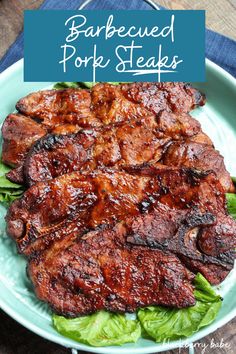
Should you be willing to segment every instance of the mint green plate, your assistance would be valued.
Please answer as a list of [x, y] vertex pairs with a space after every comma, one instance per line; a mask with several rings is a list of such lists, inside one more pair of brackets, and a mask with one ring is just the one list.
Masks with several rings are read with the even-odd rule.
[[[187, 340], [181, 341], [173, 341], [163, 344], [159, 344], [149, 340], [140, 339], [136, 344], [127, 344], [120, 347], [111, 347], [95, 348], [80, 344], [72, 340], [65, 338], [56, 332], [52, 326], [50, 312], [47, 305], [36, 299], [32, 289], [31, 284], [26, 275], [25, 269], [26, 263], [23, 257], [18, 255], [14, 243], [5, 235], [5, 224], [4, 217], [7, 209], [0, 205], [0, 289], [0, 307], [13, 318], [26, 327], [37, 334], [47, 339], [67, 347], [97, 353], [121, 354], [126, 353], [151, 353], [164, 351], [194, 342], [214, 331], [228, 322], [236, 315], [236, 268], [232, 271], [224, 282], [217, 289], [224, 299], [222, 307], [215, 321], [210, 325], [197, 333]], [[235, 148], [236, 144], [236, 80], [216, 65], [207, 60], [207, 83], [194, 85], [207, 94], [207, 104], [202, 108], [197, 109], [191, 113], [202, 123], [204, 131], [209, 134], [216, 146], [224, 156], [227, 167], [231, 174], [236, 176]], [[13, 111], [16, 101], [30, 92], [40, 90], [53, 84], [51, 83], [23, 83], [23, 61], [19, 61], [0, 75], [0, 123], [4, 120], [7, 114]]]

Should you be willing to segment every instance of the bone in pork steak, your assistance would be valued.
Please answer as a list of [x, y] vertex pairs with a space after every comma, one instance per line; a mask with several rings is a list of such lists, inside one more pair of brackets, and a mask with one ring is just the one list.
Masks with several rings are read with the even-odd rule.
[[32, 93], [18, 101], [16, 105], [17, 110], [24, 114], [41, 120], [43, 124], [51, 129], [58, 125], [67, 123], [77, 125], [84, 127], [89, 127], [123, 121], [135, 117], [141, 117], [150, 111], [156, 114], [163, 110], [171, 111], [179, 113], [186, 113], [197, 106], [205, 104], [205, 97], [198, 91], [187, 84], [181, 83], [135, 83], [118, 86], [102, 83], [94, 86], [91, 91], [78, 89], [52, 90], [41, 91]]
[[[127, 241], [135, 245], [140, 245], [155, 248], [173, 253], [191, 270], [195, 272], [203, 272], [205, 276], [211, 284], [219, 284], [227, 275], [229, 271], [233, 268], [235, 256], [232, 250], [236, 244], [236, 222], [229, 216], [225, 214], [223, 218], [218, 215], [209, 212], [201, 213], [196, 208], [191, 211], [187, 209], [182, 209], [178, 210], [158, 202], [153, 211], [148, 213], [139, 215], [135, 218], [126, 219], [126, 224], [131, 224], [130, 231], [128, 234]], [[212, 237], [219, 227], [222, 231], [218, 240]], [[225, 228], [224, 230], [220, 227], [224, 218]], [[214, 269], [214, 273], [212, 275], [212, 269]], [[224, 248], [221, 247], [224, 243]], [[203, 233], [205, 237], [202, 238]]]
[[101, 224], [108, 224], [124, 219], [126, 215], [136, 215], [139, 211], [139, 204], [142, 200], [160, 189], [158, 181], [154, 179], [151, 181], [149, 177], [132, 176], [124, 172], [109, 170], [99, 170], [84, 174], [77, 172], [59, 177], [47, 182], [39, 182], [27, 190], [24, 194], [22, 198], [12, 203], [7, 216], [7, 226], [8, 234], [16, 240], [19, 250], [27, 254], [38, 251], [48, 246], [48, 243], [62, 237], [71, 230], [78, 229], [78, 235], [84, 228], [89, 229], [93, 228]]
[[[204, 97], [188, 85], [168, 83], [164, 84], [140, 83], [136, 84], [123, 84], [117, 87], [106, 84], [96, 85], [91, 91], [85, 90], [46, 91], [30, 95], [17, 104], [17, 108], [30, 120], [52, 134], [42, 138], [29, 150], [29, 145], [14, 163], [17, 168], [12, 176], [17, 179], [17, 173], [22, 174], [22, 164], [27, 154], [24, 171], [30, 184], [42, 179], [27, 190], [22, 198], [12, 203], [6, 218], [8, 234], [16, 241], [19, 251], [29, 257], [28, 272], [33, 282], [37, 296], [48, 303], [57, 313], [72, 317], [106, 309], [112, 311], [134, 311], [140, 307], [151, 305], [162, 305], [181, 308], [195, 304], [192, 282], [195, 273], [199, 271], [213, 284], [219, 284], [232, 269], [235, 255], [232, 250], [236, 245], [236, 222], [227, 214], [225, 192], [229, 186], [221, 158], [216, 153], [209, 138], [202, 132], [198, 123], [186, 114], [193, 107], [204, 104]], [[163, 165], [164, 159], [174, 160], [170, 151], [176, 142], [183, 144], [205, 145], [218, 164], [214, 171], [209, 171], [206, 157], [197, 150], [197, 161], [194, 166], [201, 170]], [[14, 135], [14, 128], [8, 137], [9, 142]], [[91, 128], [78, 132], [82, 128]], [[20, 153], [20, 144], [16, 148]]]
[[24, 166], [24, 173], [27, 184], [31, 185], [36, 182], [54, 178], [63, 174], [75, 171], [93, 170], [97, 168], [106, 166], [119, 168], [125, 165], [138, 165], [147, 162], [160, 160], [169, 143], [173, 140], [183, 137], [189, 137], [194, 136], [200, 132], [200, 123], [187, 114], [177, 115], [163, 111], [156, 117], [148, 116], [140, 120], [132, 119], [127, 122], [118, 123], [112, 126], [89, 130], [83, 130], [75, 134], [65, 135], [48, 135], [44, 138], [37, 141], [33, 146], [26, 158]]
[[[179, 307], [191, 306], [195, 303], [191, 285], [192, 277], [178, 257], [182, 255], [186, 255], [186, 264], [189, 259], [196, 261], [203, 267], [207, 265], [211, 271], [206, 273], [210, 281], [215, 284], [223, 280], [229, 270], [229, 264], [221, 265], [223, 260], [201, 254], [192, 246], [188, 247], [188, 243], [192, 243], [188, 233], [195, 227], [215, 223], [211, 213], [200, 215], [196, 213], [185, 219], [187, 211], [175, 211], [174, 218], [183, 221], [178, 237], [172, 238], [177, 224], [168, 218], [169, 208], [160, 204], [150, 213], [128, 218], [125, 222], [120, 223], [111, 228], [107, 226], [98, 228], [94, 231], [88, 232], [81, 237], [75, 232], [68, 235], [62, 240], [54, 244], [29, 262], [28, 273], [34, 285], [37, 296], [48, 303], [58, 313], [73, 317], [104, 309], [112, 311], [134, 311], [138, 308], [149, 305], [161, 305]], [[148, 247], [129, 245], [128, 241], [131, 235], [136, 235], [141, 230], [150, 236], [155, 233], [158, 226], [160, 244], [158, 249], [152, 249]], [[167, 250], [169, 245], [178, 256], [176, 257]], [[186, 227], [190, 230], [181, 234]], [[211, 273], [214, 266], [214, 274]], [[201, 267], [197, 266], [196, 271]]]
[[[235, 223], [226, 211], [224, 191], [213, 173], [203, 174], [192, 170], [175, 168], [163, 168], [159, 169], [147, 166], [143, 168], [136, 166], [134, 169], [130, 168], [130, 173], [111, 170], [98, 170], [85, 174], [81, 174], [77, 172], [59, 177], [47, 182], [41, 182], [34, 185], [25, 192], [22, 198], [12, 204], [7, 215], [7, 227], [9, 235], [16, 240], [19, 250], [28, 255], [39, 252], [60, 238], [64, 238], [67, 233], [76, 230], [78, 235], [103, 224], [113, 224], [130, 216], [149, 212], [157, 202], [167, 206], [178, 214], [179, 210], [189, 211], [197, 209], [201, 213], [210, 212], [215, 218], [215, 223], [199, 233], [200, 245], [203, 252], [208, 249], [204, 257], [207, 261], [206, 255], [213, 256], [229, 251], [235, 243]], [[224, 225], [218, 238], [225, 244], [224, 248], [220, 247], [213, 236], [224, 218]], [[147, 241], [146, 234], [141, 243], [151, 247], [155, 240]], [[215, 252], [209, 252], [208, 233], [211, 244], [215, 242]], [[133, 243], [140, 244], [140, 238], [135, 237]], [[179, 223], [174, 221], [177, 233]], [[160, 216], [164, 219], [164, 214], [160, 210]], [[158, 239], [159, 233], [155, 233]]]
[[[217, 257], [205, 255], [198, 250], [196, 228], [207, 227], [216, 223], [215, 216], [211, 213], [200, 213], [196, 210], [180, 209], [173, 210], [168, 204], [161, 204], [166, 201], [166, 195], [162, 195], [162, 202], [158, 202], [151, 211], [131, 217], [113, 226], [99, 226], [93, 231], [88, 232], [79, 237], [77, 232], [73, 232], [57, 242], [53, 244], [40, 254], [29, 261], [28, 273], [34, 285], [37, 296], [48, 303], [54, 311], [67, 316], [75, 317], [79, 315], [83, 315], [103, 309], [122, 312], [128, 311], [132, 312], [141, 307], [151, 305], [161, 305], [180, 308], [194, 304], [194, 298], [191, 285], [193, 277], [183, 264], [197, 272], [200, 268], [205, 270], [205, 275], [213, 284], [217, 284], [225, 278], [233, 264], [233, 256], [223, 259], [222, 253]], [[143, 239], [148, 238], [151, 243], [151, 248], [138, 245], [131, 245], [133, 237], [137, 239]], [[165, 176], [164, 180], [166, 184], [169, 177]], [[197, 183], [196, 175], [193, 179]], [[148, 206], [145, 201], [143, 207]]]
[[[145, 97], [155, 95], [155, 106], [150, 107], [145, 103], [148, 99], [142, 100], [137, 96], [137, 91], [140, 90], [140, 94], [143, 98], [143, 84], [133, 84], [118, 86], [107, 84], [100, 84], [96, 85], [90, 90], [71, 89], [59, 90], [46, 90], [30, 94], [17, 102], [16, 108], [23, 114], [34, 120], [34, 123], [28, 120], [29, 128], [34, 124], [36, 131], [43, 129], [48, 132], [60, 134], [72, 133], [84, 128], [101, 126], [127, 120], [131, 118], [139, 119], [150, 114], [149, 108], [153, 112], [159, 112], [164, 109], [173, 110], [180, 113], [187, 112], [196, 106], [204, 104], [205, 98], [195, 89], [183, 83], [169, 84], [151, 84], [146, 86]], [[22, 164], [25, 158], [26, 152], [24, 143], [21, 138], [24, 133], [28, 128], [24, 126], [23, 132], [19, 133], [19, 130], [14, 128], [12, 123], [8, 129], [9, 120], [6, 120], [3, 135], [3, 149], [8, 149], [8, 153], [4, 159], [5, 163], [17, 168], [8, 177], [14, 182], [23, 183], [22, 174]], [[20, 152], [16, 161], [11, 155], [11, 150], [9, 147], [12, 140], [12, 143], [17, 142], [17, 149]], [[15, 127], [19, 124], [18, 120], [18, 115], [13, 115]], [[129, 94], [129, 90], [135, 89], [137, 98]], [[179, 102], [175, 108], [172, 101]], [[181, 99], [174, 97], [180, 95]], [[34, 141], [38, 139], [37, 134]], [[7, 135], [5, 143], [5, 133]], [[160, 86], [160, 92], [157, 90]]]
[[180, 308], [190, 306], [195, 304], [192, 284], [193, 276], [181, 263], [178, 258], [168, 252], [150, 249], [146, 247], [129, 245], [125, 239], [128, 232], [124, 224], [120, 223], [111, 229], [107, 227], [91, 231], [78, 239], [76, 233], [68, 235], [63, 241], [59, 241], [60, 246], [55, 244], [40, 255], [29, 262], [28, 273], [33, 283], [37, 297], [48, 303], [54, 311], [65, 316], [74, 317], [91, 313], [103, 309], [116, 312], [133, 312], [138, 308], [150, 305], [162, 305]]

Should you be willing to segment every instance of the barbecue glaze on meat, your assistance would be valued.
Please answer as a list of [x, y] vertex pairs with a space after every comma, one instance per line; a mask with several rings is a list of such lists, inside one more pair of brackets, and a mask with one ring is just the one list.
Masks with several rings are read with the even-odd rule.
[[24, 160], [29, 150], [33, 143], [45, 135], [47, 131], [40, 125], [34, 121], [30, 118], [20, 114], [9, 114], [5, 120], [2, 127], [2, 133], [4, 141], [2, 149], [2, 161], [12, 167], [19, 167], [17, 171], [11, 170], [6, 176], [11, 180], [13, 180], [17, 183], [22, 183], [23, 179], [23, 175], [22, 166], [19, 166], [19, 162]]
[[224, 188], [225, 192], [230, 191], [234, 191], [234, 187], [229, 173], [226, 169], [224, 162], [224, 158], [220, 154], [220, 153], [211, 146], [197, 142], [186, 140], [188, 141], [181, 142], [181, 141], [171, 144], [166, 153], [163, 159], [163, 163], [169, 166], [189, 167], [193, 167], [199, 170], [203, 171], [207, 171], [211, 170], [215, 172]]
[[163, 111], [156, 118], [152, 115], [138, 120], [132, 119], [128, 122], [118, 123], [112, 126], [108, 126], [101, 129], [83, 130], [75, 134], [65, 135], [48, 135], [34, 144], [25, 161], [24, 168], [25, 179], [29, 186], [38, 181], [42, 181], [75, 171], [80, 171], [93, 170], [104, 166], [120, 168], [125, 165], [139, 165], [151, 161], [155, 162], [160, 160], [171, 141], [185, 137], [191, 137], [196, 135], [201, 132], [199, 123], [187, 114], [177, 115]]
[[53, 310], [66, 316], [74, 317], [105, 309], [116, 312], [133, 312], [138, 308], [155, 304], [181, 308], [195, 304], [192, 284], [193, 274], [187, 270], [175, 256], [167, 252], [140, 246], [132, 246], [125, 241], [128, 231], [124, 224], [120, 223], [112, 228], [106, 227], [92, 231], [79, 238], [73, 233], [61, 242], [59, 249], [55, 244], [41, 255], [29, 262], [28, 273], [33, 283], [37, 296], [51, 306]]
[[[206, 273], [213, 284], [221, 282], [232, 267], [233, 257], [231, 263], [223, 260], [223, 267], [221, 258], [207, 256], [198, 252], [196, 244], [196, 228], [213, 224], [215, 220], [213, 214], [209, 213], [200, 214], [192, 213], [187, 210], [174, 210], [163, 204], [158, 203], [151, 212], [128, 218], [125, 222], [121, 222], [112, 227], [106, 225], [84, 234], [80, 237], [73, 232], [57, 243], [55, 243], [41, 254], [29, 262], [28, 272], [33, 282], [37, 296], [51, 305], [54, 311], [64, 315], [73, 317], [103, 309], [114, 311], [135, 311], [137, 308], [153, 304], [178, 307], [190, 306], [194, 304], [193, 290], [191, 284], [193, 274], [186, 269], [193, 268], [188, 262], [195, 262], [195, 272], [207, 266], [211, 270]], [[131, 244], [133, 236], [138, 237], [145, 234], [152, 242], [151, 247], [138, 246]], [[194, 230], [195, 240], [191, 240]]]
[[175, 83], [171, 82], [167, 83], [158, 83], [141, 82], [133, 84], [124, 84], [120, 86], [125, 97], [134, 102], [140, 104], [149, 110], [156, 114], [163, 110], [170, 112], [181, 113], [186, 113], [190, 111], [198, 106], [203, 106], [205, 103], [205, 96], [198, 91], [190, 85], [185, 83]]
[[28, 116], [39, 119], [43, 124], [50, 129], [63, 124], [70, 124], [77, 125], [81, 127], [91, 127], [123, 121], [135, 117], [141, 118], [149, 112], [158, 113], [162, 110], [166, 110], [170, 112], [184, 113], [188, 112], [197, 106], [205, 104], [205, 99], [203, 95], [189, 85], [181, 83], [135, 83], [116, 86], [105, 83], [95, 85], [91, 90], [72, 89], [58, 90], [46, 90], [30, 94], [17, 102], [16, 107], [18, 111]]
[[178, 115], [163, 111], [156, 117], [150, 116], [142, 119], [121, 123], [101, 129], [83, 130], [75, 134], [65, 135], [49, 135], [35, 143], [27, 156], [24, 166], [24, 174], [27, 184], [31, 185], [38, 181], [50, 179], [69, 172], [92, 170], [106, 166], [120, 169], [126, 165], [139, 165], [147, 162], [154, 164], [158, 161], [167, 166], [190, 167], [202, 171], [214, 171], [219, 179], [225, 191], [234, 192], [234, 187], [230, 175], [226, 169], [223, 157], [214, 148], [210, 139], [201, 132], [200, 124], [187, 114]]
[[[75, 232], [79, 238], [83, 233], [102, 225], [113, 225], [118, 221], [124, 221], [131, 216], [136, 216], [135, 221], [142, 220], [142, 215], [147, 214], [144, 221], [139, 223], [146, 226], [134, 235], [130, 234], [128, 239], [130, 243], [152, 247], [158, 247], [163, 250], [172, 252], [199, 262], [201, 266], [207, 264], [219, 265], [226, 271], [232, 270], [234, 255], [228, 253], [236, 243], [235, 221], [227, 214], [225, 203], [225, 197], [223, 189], [213, 173], [200, 173], [189, 169], [169, 168], [163, 168], [159, 169], [152, 166], [138, 167], [130, 167], [128, 172], [109, 170], [97, 170], [84, 175], [77, 172], [59, 177], [47, 182], [40, 182], [28, 189], [20, 200], [14, 202], [10, 208], [7, 217], [8, 234], [17, 241], [19, 250], [28, 255], [35, 255], [56, 241], [65, 238], [67, 234]], [[169, 239], [173, 240], [178, 233], [184, 232], [190, 235], [192, 230], [198, 228], [186, 247], [185, 254], [183, 245], [177, 249], [176, 243], [169, 244]], [[219, 245], [220, 239], [215, 239], [211, 236], [222, 226], [222, 220], [224, 220], [224, 226], [221, 230], [220, 236], [224, 243], [224, 249]], [[198, 214], [210, 214], [208, 222], [199, 221]], [[222, 275], [219, 270], [216, 283], [225, 276], [227, 272]], [[151, 222], [153, 207], [155, 211], [155, 220]], [[206, 272], [205, 277], [211, 282], [211, 278]], [[191, 254], [190, 245], [194, 246]]]
[[[45, 90], [30, 94], [24, 98], [20, 99], [16, 105], [17, 110], [22, 114], [11, 115], [11, 119], [6, 119], [3, 131], [3, 158], [5, 163], [16, 168], [8, 177], [14, 182], [24, 183], [22, 171], [22, 167], [26, 154], [33, 142], [47, 133], [62, 134], [74, 133], [83, 128], [93, 128], [134, 119], [139, 120], [146, 116], [150, 116], [151, 112], [155, 114], [167, 108], [169, 112], [186, 113], [197, 106], [205, 104], [205, 98], [195, 89], [186, 84], [180, 83], [150, 84], [148, 87], [141, 83], [135, 83], [126, 85], [116, 86], [108, 84], [97, 84], [90, 90], [75, 89], [53, 90]], [[32, 140], [31, 144], [25, 131], [32, 131], [32, 124], [35, 130], [35, 136]], [[147, 98], [148, 94], [154, 100], [150, 108]], [[22, 121], [24, 128], [24, 132], [20, 132], [18, 128]], [[26, 148], [25, 143], [22, 139], [22, 133], [26, 138], [28, 143]], [[14, 144], [17, 144], [17, 156], [15, 152]], [[140, 89], [140, 97], [136, 94]], [[143, 91], [145, 89], [145, 99]], [[12, 146], [13, 150], [8, 148]]]
[[[156, 304], [181, 308], [195, 303], [191, 285], [192, 275], [187, 269], [191, 269], [195, 272], [201, 270], [212, 284], [219, 284], [233, 267], [234, 254], [220, 253], [216, 256], [209, 256], [201, 252], [198, 247], [198, 237], [201, 231], [217, 223], [216, 216], [211, 212], [203, 212], [186, 208], [182, 200], [177, 201], [179, 190], [175, 195], [172, 181], [172, 194], [165, 193], [159, 197], [159, 201], [147, 212], [150, 202], [144, 200], [140, 206], [140, 212], [113, 226], [106, 225], [97, 227], [94, 231], [84, 232], [79, 238], [77, 232], [72, 232], [29, 261], [28, 273], [33, 282], [37, 296], [48, 303], [55, 311], [66, 316], [74, 317], [103, 309], [122, 312], [127, 311], [133, 312], [140, 307]], [[217, 183], [213, 174], [206, 177], [205, 185], [201, 187], [203, 193], [209, 182], [208, 189], [212, 191], [212, 183]], [[167, 188], [170, 176], [163, 174], [162, 188]], [[215, 196], [214, 210], [222, 206], [223, 201]], [[197, 175], [189, 177], [194, 185], [198, 183]], [[202, 211], [205, 207], [205, 201], [201, 199], [199, 206]], [[147, 240], [149, 247], [145, 247]]]

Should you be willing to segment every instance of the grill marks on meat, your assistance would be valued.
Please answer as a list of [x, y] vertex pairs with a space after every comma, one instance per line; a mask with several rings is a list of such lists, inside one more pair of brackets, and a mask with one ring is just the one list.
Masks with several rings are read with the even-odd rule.
[[[209, 281], [216, 282], [223, 278], [232, 267], [234, 255], [229, 252], [236, 243], [235, 222], [226, 212], [224, 191], [213, 173], [201, 173], [192, 170], [173, 168], [138, 167], [130, 168], [130, 173], [111, 170], [97, 170], [84, 175], [77, 172], [59, 177], [50, 181], [37, 183], [26, 191], [21, 199], [13, 203], [9, 210], [7, 217], [8, 234], [17, 241], [19, 250], [28, 255], [36, 254], [74, 232], [79, 237], [84, 233], [101, 225], [113, 225], [119, 221], [125, 221], [135, 215], [131, 227], [134, 233], [129, 232], [128, 242], [133, 244], [157, 248], [170, 252], [196, 263], [193, 269], [199, 269], [207, 264], [220, 267], [214, 279], [205, 272], [205, 276]], [[219, 234], [218, 240], [214, 238], [214, 234]], [[223, 248], [220, 240], [225, 240]], [[222, 267], [225, 272], [222, 276]]]
[[198, 106], [203, 106], [205, 103], [205, 96], [188, 84], [182, 83], [158, 83], [138, 82], [140, 83], [129, 84], [125, 84], [121, 85], [122, 92], [128, 99], [134, 102], [139, 103], [146, 108], [156, 114], [163, 110], [170, 112], [174, 112], [179, 113], [188, 112]]
[[224, 159], [217, 150], [215, 150], [212, 146], [192, 141], [183, 141], [185, 142], [178, 141], [180, 142], [175, 142], [168, 148], [166, 153], [163, 159], [163, 163], [169, 166], [188, 167], [193, 167], [199, 170], [204, 171], [211, 170], [215, 172], [224, 188], [225, 192], [230, 191], [234, 191], [234, 187], [229, 173], [226, 169], [224, 162]]
[[[66, 134], [76, 132], [82, 128], [93, 128], [134, 119], [139, 120], [144, 117], [150, 116], [149, 106], [144, 103], [140, 104], [138, 98], [132, 97], [129, 99], [125, 97], [125, 93], [132, 89], [139, 90], [139, 84], [133, 84], [122, 86], [116, 86], [108, 84], [97, 84], [90, 90], [73, 89], [57, 90], [46, 90], [33, 93], [19, 100], [16, 106], [17, 110], [22, 113], [20, 115], [24, 132], [32, 130], [32, 124], [36, 133], [31, 145], [28, 140], [27, 151], [34, 142], [47, 133]], [[5, 163], [17, 168], [10, 177], [13, 181], [23, 183], [22, 174], [22, 164], [25, 158], [25, 143], [21, 140], [22, 133], [17, 128], [19, 115], [12, 115], [12, 119], [15, 126], [13, 131], [11, 119], [6, 119], [3, 134], [3, 149], [8, 151], [4, 159]], [[155, 113], [165, 109], [168, 105], [168, 99], [163, 100], [162, 95], [168, 96], [181, 94], [182, 100], [185, 94], [185, 98], [186, 104], [184, 108], [181, 103], [177, 112], [187, 112], [199, 104], [203, 104], [204, 100], [196, 97], [204, 97], [198, 91], [192, 88], [186, 89], [186, 85], [181, 83], [173, 84], [166, 84], [155, 84], [156, 90], [156, 104]], [[9, 149], [16, 141], [18, 154], [15, 157], [15, 150]], [[147, 94], [153, 95], [153, 83], [147, 90]], [[158, 85], [160, 85], [161, 97], [158, 93]], [[140, 90], [144, 89], [140, 85]]]
[[41, 120], [43, 124], [51, 129], [58, 125], [69, 123], [85, 127], [89, 127], [122, 121], [135, 117], [142, 117], [150, 111], [156, 114], [163, 110], [167, 110], [185, 114], [197, 106], [205, 104], [205, 98], [195, 89], [190, 86], [183, 83], [136, 83], [117, 86], [102, 83], [94, 86], [91, 91], [78, 89], [52, 90], [41, 91], [30, 94], [18, 101], [16, 108], [24, 114]]
[[48, 303], [57, 312], [66, 316], [78, 316], [104, 309], [116, 312], [134, 312], [137, 308], [155, 304], [181, 308], [194, 305], [195, 301], [191, 283], [193, 276], [181, 263], [178, 258], [170, 253], [138, 246], [131, 246], [126, 241], [128, 230], [124, 223], [119, 223], [112, 228], [106, 227], [89, 232], [80, 238], [71, 233], [59, 251], [54, 246], [42, 255], [30, 261], [28, 271], [34, 285], [37, 296]]
[[[214, 255], [209, 255], [201, 249], [200, 244], [203, 240], [201, 238], [203, 232], [207, 233], [213, 228], [217, 228], [221, 224], [222, 220], [212, 213], [206, 212], [201, 213], [197, 208], [194, 212], [185, 209], [175, 210], [168, 207], [162, 204], [157, 204], [152, 212], [145, 215], [141, 215], [135, 218], [132, 222], [129, 234], [126, 241], [136, 245], [148, 246], [154, 248], [173, 253], [181, 259], [182, 263], [195, 272], [201, 272], [202, 268], [206, 268], [204, 274], [207, 279], [213, 284], [219, 284], [233, 267], [235, 255], [231, 252], [232, 246], [230, 242], [226, 245], [224, 250], [219, 246], [216, 240], [214, 246], [216, 251]], [[225, 225], [230, 226], [232, 222], [235, 223], [229, 216], [225, 216]], [[221, 235], [222, 239], [232, 235], [228, 230], [224, 230]], [[215, 268], [215, 274], [212, 276], [211, 267]], [[234, 232], [234, 246], [236, 241]], [[209, 272], [206, 271], [209, 264]], [[127, 225], [130, 222], [126, 221]]]
[[91, 111], [91, 96], [89, 90], [73, 89], [66, 89], [62, 90], [45, 90], [32, 93], [18, 101], [16, 105], [17, 110], [26, 115], [35, 118], [39, 121], [49, 130], [51, 130], [58, 126], [68, 124], [78, 126], [96, 126], [100, 125], [100, 121], [95, 117]]
[[[206, 186], [212, 192], [218, 183], [213, 174], [202, 176], [190, 176], [185, 172], [176, 170], [172, 177], [162, 171], [162, 192], [154, 205], [153, 200], [151, 211], [144, 210], [140, 213], [112, 226], [101, 226], [80, 236], [73, 232], [57, 242], [29, 262], [28, 272], [33, 282], [37, 296], [48, 303], [55, 311], [66, 316], [74, 317], [103, 309], [122, 312], [127, 311], [133, 312], [140, 307], [150, 305], [159, 305], [179, 307], [191, 306], [195, 302], [191, 283], [194, 275], [186, 269], [191, 268], [194, 272], [202, 271], [206, 278], [213, 284], [217, 284], [224, 279], [232, 267], [233, 255], [221, 254], [216, 257], [203, 254], [198, 246], [198, 236], [201, 230], [217, 223], [213, 210], [218, 210], [224, 206], [224, 199], [223, 194], [219, 199], [215, 196], [211, 212], [199, 212], [208, 209], [207, 202], [208, 194], [203, 200], [199, 189], [205, 192]], [[179, 193], [184, 181], [190, 185], [193, 190], [186, 198], [190, 198], [195, 208], [187, 208], [179, 196], [179, 203], [175, 200], [175, 209], [173, 210], [172, 192], [177, 189], [175, 199]], [[169, 183], [170, 193], [167, 192], [167, 182]], [[148, 202], [144, 200], [143, 205], [147, 206]], [[148, 247], [146, 242], [139, 242], [149, 240]]]
[[186, 113], [180, 116], [171, 113], [161, 112], [156, 119], [153, 115], [144, 118], [139, 121], [132, 119], [128, 122], [115, 124], [115, 125], [94, 130], [84, 130], [75, 134], [67, 135], [48, 135], [34, 144], [26, 159], [24, 167], [24, 172], [27, 183], [31, 185], [36, 182], [54, 178], [63, 174], [75, 171], [93, 170], [99, 167], [113, 167], [120, 168], [125, 165], [139, 165], [147, 162], [160, 160], [169, 143], [174, 139], [178, 139], [184, 136], [190, 137], [196, 135], [200, 130], [200, 124]]
[[36, 184], [25, 192], [22, 198], [11, 205], [7, 218], [7, 226], [9, 235], [13, 237], [17, 242], [20, 251], [29, 254], [34, 251], [37, 251], [47, 246], [50, 241], [62, 237], [68, 232], [68, 228], [75, 228], [78, 230], [93, 228], [101, 224], [111, 223], [124, 219], [126, 215], [136, 215], [139, 211], [138, 204], [151, 193], [158, 189], [158, 183], [156, 180], [156, 185], [150, 185], [150, 178], [146, 177], [132, 176], [123, 172], [103, 171], [97, 171], [82, 175], [77, 172], [68, 175], [64, 175], [58, 178], [45, 183], [41, 182]]

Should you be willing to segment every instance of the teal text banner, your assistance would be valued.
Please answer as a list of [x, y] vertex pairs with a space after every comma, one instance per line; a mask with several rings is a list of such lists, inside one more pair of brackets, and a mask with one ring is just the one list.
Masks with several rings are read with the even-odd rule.
[[205, 81], [205, 11], [141, 11], [135, 10], [125, 11], [119, 10], [115, 11], [101, 10], [84, 11], [26, 10], [24, 16], [24, 81], [102, 81], [121, 82], [144, 81], [186, 81], [190, 82]]

